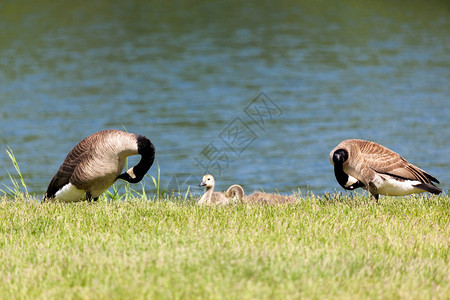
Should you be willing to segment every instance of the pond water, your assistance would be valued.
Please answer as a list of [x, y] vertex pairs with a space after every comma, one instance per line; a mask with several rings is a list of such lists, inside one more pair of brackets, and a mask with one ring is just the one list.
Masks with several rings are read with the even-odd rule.
[[[232, 184], [242, 184], [247, 192], [259, 189], [287, 193], [298, 189], [320, 193], [342, 190], [335, 180], [328, 154], [342, 139], [353, 138], [372, 140], [391, 148], [441, 181], [441, 187], [447, 191], [450, 183], [450, 83], [450, 26], [448, 5], [445, 1], [377, 2], [344, 1], [340, 2], [296, 1], [269, 2], [247, 1], [129, 1], [113, 4], [108, 1], [74, 3], [37, 0], [25, 5], [11, 1], [0, 5], [0, 185], [10, 185], [7, 169], [14, 174], [13, 166], [5, 151], [8, 146], [14, 151], [30, 191], [39, 195], [44, 193], [50, 180], [69, 151], [83, 138], [102, 129], [115, 128], [145, 135], [155, 144], [163, 188], [197, 189], [205, 170], [215, 175], [218, 189], [225, 189]], [[145, 186], [152, 191], [152, 180], [146, 177]], [[148, 174], [157, 177], [156, 162]]]

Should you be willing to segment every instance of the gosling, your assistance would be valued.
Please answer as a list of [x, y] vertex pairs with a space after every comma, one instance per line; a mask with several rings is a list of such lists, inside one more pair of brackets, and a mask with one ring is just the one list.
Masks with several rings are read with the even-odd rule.
[[245, 197], [243, 202], [249, 204], [263, 204], [267, 205], [286, 204], [293, 204], [297, 202], [299, 200], [293, 195], [284, 195], [271, 193], [267, 193], [256, 191], [250, 195], [246, 197]]
[[225, 194], [218, 192], [214, 192], [215, 182], [213, 175], [209, 174], [204, 175], [202, 181], [199, 186], [206, 188], [205, 192], [198, 202], [199, 205], [225, 205], [237, 202], [240, 199], [244, 199], [244, 191], [242, 187], [238, 185], [233, 185], [227, 190]]

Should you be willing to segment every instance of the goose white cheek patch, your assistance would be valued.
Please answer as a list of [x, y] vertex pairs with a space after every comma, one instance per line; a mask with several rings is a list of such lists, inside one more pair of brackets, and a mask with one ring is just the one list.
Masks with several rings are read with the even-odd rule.
[[127, 171], [127, 175], [128, 173], [129, 175], [132, 179], [135, 179], [136, 178], [136, 174], [135, 176], [133, 168], [131, 168]]
[[358, 181], [357, 179], [349, 175], [348, 174], [348, 179], [346, 185], [345, 183], [345, 187], [348, 187], [354, 184]]

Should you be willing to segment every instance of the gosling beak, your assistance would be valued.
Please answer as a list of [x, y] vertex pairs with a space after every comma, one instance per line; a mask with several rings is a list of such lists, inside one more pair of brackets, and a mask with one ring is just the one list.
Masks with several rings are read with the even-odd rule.
[[204, 181], [203, 181], [198, 185], [201, 187], [206, 186], [206, 182]]

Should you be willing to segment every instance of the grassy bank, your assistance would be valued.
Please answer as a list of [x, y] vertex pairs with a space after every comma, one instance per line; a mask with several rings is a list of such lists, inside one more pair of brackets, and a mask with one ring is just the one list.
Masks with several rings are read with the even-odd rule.
[[437, 197], [417, 196], [399, 198], [383, 197], [378, 205], [373, 205], [367, 197], [328, 197], [304, 196], [296, 205], [264, 206], [239, 205], [224, 207], [201, 207], [192, 202], [175, 198], [156, 201], [129, 200], [108, 202], [105, 198], [97, 203], [60, 204], [56, 203], [42, 204], [30, 197], [15, 201], [5, 197], [0, 200], [0, 298], [61, 298], [88, 299], [111, 298], [196, 299], [200, 298], [217, 299], [367, 298], [446, 299], [450, 296], [450, 201], [447, 195]]

